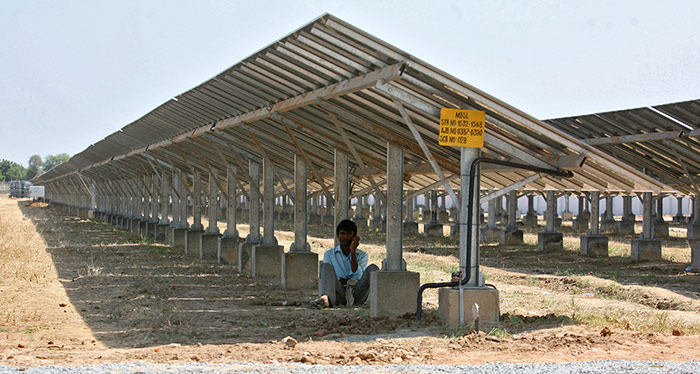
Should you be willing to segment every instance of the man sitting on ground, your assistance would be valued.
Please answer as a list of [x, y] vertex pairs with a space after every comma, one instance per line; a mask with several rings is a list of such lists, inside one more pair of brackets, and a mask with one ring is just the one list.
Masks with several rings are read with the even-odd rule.
[[340, 305], [361, 305], [366, 301], [369, 294], [369, 280], [370, 272], [379, 270], [375, 264], [367, 266], [368, 256], [364, 251], [357, 249], [361, 240], [357, 235], [357, 226], [352, 220], [346, 219], [339, 223], [336, 229], [336, 235], [340, 244], [324, 253], [323, 263], [320, 270], [321, 297], [313, 302], [317, 307], [330, 307]]

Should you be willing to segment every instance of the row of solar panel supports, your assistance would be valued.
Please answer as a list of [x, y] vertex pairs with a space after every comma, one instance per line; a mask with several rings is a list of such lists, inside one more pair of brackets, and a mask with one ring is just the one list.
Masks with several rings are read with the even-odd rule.
[[[295, 157], [295, 201], [307, 200], [308, 204], [294, 204], [293, 217], [305, 217], [294, 221], [295, 239], [289, 251], [285, 252], [274, 237], [274, 219], [282, 216], [276, 211], [272, 167], [266, 167], [263, 159], [263, 203], [257, 189], [250, 189], [248, 196], [238, 195], [235, 167], [231, 165], [227, 171], [227, 187], [225, 192], [217, 185], [215, 171], [210, 172], [208, 202], [209, 226], [205, 231], [201, 223], [202, 200], [192, 196], [202, 196], [201, 177], [196, 169], [192, 175], [192, 194], [187, 190], [188, 174], [178, 169], [171, 176], [164, 173], [143, 176], [138, 179], [83, 183], [50, 183], [48, 197], [53, 204], [62, 204], [69, 213], [88, 218], [95, 218], [170, 244], [185, 251], [187, 255], [213, 259], [234, 266], [239, 272], [253, 276], [276, 276], [284, 288], [314, 287], [318, 280], [318, 255], [310, 251], [306, 238], [308, 222], [321, 221], [317, 198], [308, 199], [306, 188], [306, 166], [303, 158]], [[419, 283], [419, 274], [407, 271], [402, 253], [402, 234], [417, 232], [418, 225], [414, 217], [414, 197], [406, 199], [403, 190], [402, 150], [388, 145], [388, 163], [396, 163], [389, 170], [386, 196], [375, 194], [374, 213], [368, 225], [370, 229], [387, 231], [387, 256], [380, 272], [372, 276], [370, 315], [401, 315], [415, 310], [415, 296]], [[591, 191], [580, 196], [578, 217], [571, 217], [574, 230], [587, 233], [581, 237], [580, 255], [593, 257], [608, 256], [608, 233], [633, 233], [635, 218], [631, 211], [632, 196], [623, 196], [624, 207], [622, 220], [616, 223], [612, 217], [613, 198], [606, 198], [606, 212], [602, 220], [599, 214], [600, 192]], [[663, 201], [649, 192], [638, 195], [643, 204], [641, 237], [632, 241], [631, 256], [636, 261], [661, 260], [661, 237], [668, 234], [668, 227], [663, 220]], [[498, 198], [488, 201], [488, 220], [479, 232], [480, 241], [497, 241], [503, 245], [523, 245], [523, 233], [516, 220], [518, 192], [508, 192], [505, 215], [497, 205]], [[336, 199], [325, 199], [336, 204], [326, 208], [326, 212], [334, 211], [333, 223], [350, 216], [347, 155], [336, 151], [335, 168]], [[545, 191], [547, 205], [544, 230], [538, 234], [538, 251], [563, 250], [563, 235], [557, 231], [562, 219], [556, 216], [557, 191]], [[468, 308], [459, 299], [459, 294], [446, 290], [441, 292], [439, 314], [448, 323], [464, 322], [460, 318]], [[696, 196], [688, 232], [692, 255], [691, 269], [698, 271], [700, 266], [700, 239], [699, 204]], [[498, 318], [498, 293], [492, 290], [483, 295], [472, 295], [468, 298], [481, 306], [480, 320], [488, 325], [490, 312], [494, 324]], [[424, 228], [425, 236], [443, 236], [437, 191], [430, 191], [430, 199], [432, 208]], [[238, 212], [247, 211], [250, 234], [245, 238], [239, 237], [236, 227]], [[526, 196], [530, 204], [521, 224], [531, 227], [538, 225], [532, 195]], [[226, 229], [223, 235], [219, 234], [217, 201], [226, 201]], [[249, 162], [250, 185], [260, 185], [260, 165]], [[483, 292], [483, 282], [477, 276], [469, 286], [475, 291]], [[363, 217], [364, 199], [358, 199], [360, 208], [356, 210], [355, 218]], [[187, 222], [189, 200], [192, 206], [193, 225]], [[458, 225], [453, 225], [451, 231], [453, 238], [459, 234]], [[499, 216], [505, 228], [495, 226]], [[656, 218], [651, 214], [656, 200]], [[261, 212], [264, 232], [260, 234]], [[483, 305], [491, 305], [493, 310], [486, 310]], [[474, 261], [478, 265], [478, 250]], [[407, 210], [404, 221], [404, 202]]]
[[[307, 241], [307, 204], [294, 204], [294, 220], [295, 240], [287, 253], [274, 236], [274, 224], [276, 212], [273, 165], [264, 157], [261, 165], [249, 160], [249, 186], [260, 186], [261, 170], [262, 165], [262, 196], [257, 188], [249, 188], [247, 202], [249, 234], [246, 238], [239, 237], [236, 230], [238, 193], [235, 166], [228, 165], [226, 191], [217, 185], [215, 171], [209, 173], [209, 202], [216, 202], [221, 194], [227, 199], [226, 232], [219, 236], [217, 203], [208, 204], [209, 226], [205, 231], [201, 225], [201, 208], [197, 196], [201, 196], [201, 182], [197, 171], [193, 172], [192, 194], [187, 190], [188, 177], [186, 172], [176, 169], [169, 175], [163, 172], [134, 179], [107, 181], [87, 181], [81, 176], [78, 181], [58, 181], [47, 183], [51, 202], [65, 205], [69, 212], [88, 218], [95, 218], [169, 243], [189, 255], [213, 259], [233, 265], [239, 272], [253, 276], [279, 277], [282, 288], [312, 287], [318, 283], [318, 255], [310, 251]], [[386, 256], [379, 271], [370, 274], [370, 316], [398, 316], [416, 311], [416, 295], [420, 282], [420, 274], [407, 270], [402, 251], [403, 243], [404, 168], [403, 148], [387, 143], [387, 189], [374, 194], [383, 203], [385, 214]], [[336, 151], [334, 173], [335, 197], [326, 196], [334, 205], [334, 224], [348, 217], [350, 197], [348, 154]], [[306, 201], [308, 196], [306, 163], [302, 157], [295, 156], [295, 184], [294, 201]], [[188, 194], [193, 195], [193, 226], [188, 224]], [[495, 312], [491, 318], [495, 323], [499, 316]]]

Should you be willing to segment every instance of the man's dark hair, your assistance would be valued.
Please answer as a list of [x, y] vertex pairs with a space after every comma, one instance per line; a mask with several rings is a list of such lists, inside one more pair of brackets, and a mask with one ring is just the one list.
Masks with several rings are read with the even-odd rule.
[[357, 234], [357, 227], [354, 221], [353, 221], [349, 219], [343, 219], [338, 225], [336, 229], [336, 236], [339, 234], [340, 230], [344, 230], [344, 231], [348, 232], [352, 231], [356, 236]]

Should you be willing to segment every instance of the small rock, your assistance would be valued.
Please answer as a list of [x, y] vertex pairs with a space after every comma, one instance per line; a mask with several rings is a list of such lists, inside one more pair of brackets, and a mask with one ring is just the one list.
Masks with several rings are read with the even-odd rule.
[[672, 331], [672, 335], [675, 336], [681, 336], [683, 335], [682, 331], [675, 329]]
[[22, 344], [18, 344], [18, 346], [16, 347], [20, 348], [24, 348], [26, 347]]
[[391, 363], [398, 364], [403, 362], [403, 359], [400, 357], [394, 357], [391, 361]]
[[486, 340], [494, 342], [500, 342], [502, 341], [498, 338], [493, 336], [486, 336], [485, 339]]
[[197, 347], [201, 347], [202, 345], [202, 343], [198, 342], [197, 345]]
[[286, 346], [284, 347], [292, 349], [297, 345], [298, 342], [295, 339], [290, 336], [288, 336], [281, 340], [281, 342]]
[[60, 303], [59, 306], [60, 307], [65, 307], [68, 305], [64, 303]]
[[600, 335], [604, 337], [608, 337], [608, 336], [612, 335], [612, 333], [610, 329], [606, 326], [600, 331]]

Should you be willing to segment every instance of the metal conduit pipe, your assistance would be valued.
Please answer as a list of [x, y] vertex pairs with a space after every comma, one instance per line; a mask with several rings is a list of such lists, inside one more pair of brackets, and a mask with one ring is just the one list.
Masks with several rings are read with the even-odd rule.
[[[536, 167], [529, 165], [494, 159], [484, 158], [477, 158], [472, 163], [470, 167], [470, 175], [468, 197], [469, 201], [468, 205], [469, 209], [466, 227], [467, 231], [466, 248], [467, 252], [466, 257], [466, 274], [463, 274], [460, 281], [454, 282], [427, 283], [420, 286], [417, 297], [417, 306], [416, 319], [420, 323], [422, 311], [422, 294], [425, 289], [432, 288], [454, 287], [460, 285], [465, 285], [471, 277], [471, 255], [472, 249], [471, 247], [472, 233], [471, 227], [473, 223], [474, 178], [476, 167], [481, 163], [488, 163], [517, 168], [568, 178], [573, 177], [573, 172], [569, 171], [548, 169]], [[476, 277], [479, 273], [479, 265], [478, 262], [475, 266]], [[495, 288], [495, 286], [489, 284], [488, 286]], [[464, 198], [464, 194], [461, 194], [462, 198]]]

